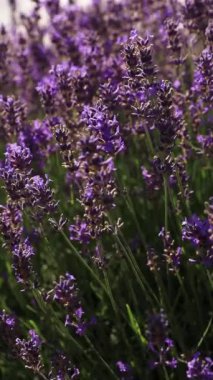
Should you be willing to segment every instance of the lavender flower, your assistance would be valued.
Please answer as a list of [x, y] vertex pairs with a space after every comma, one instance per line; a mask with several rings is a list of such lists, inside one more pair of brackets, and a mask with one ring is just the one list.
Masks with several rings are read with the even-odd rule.
[[160, 270], [159, 256], [156, 252], [154, 248], [149, 248], [146, 253], [147, 255], [147, 265], [151, 271], [155, 272]]
[[5, 164], [6, 168], [11, 168], [9, 167], [22, 171], [28, 169], [30, 165], [32, 160], [32, 156], [30, 151], [29, 148], [28, 148], [23, 145], [21, 146], [15, 143], [13, 144], [8, 144], [7, 147], [5, 155]]
[[[210, 227], [208, 219], [203, 219], [205, 220], [200, 219], [197, 215], [192, 215], [191, 217], [185, 220], [182, 224], [182, 239], [189, 241], [192, 245], [196, 249], [198, 257], [198, 261], [200, 260], [206, 266], [212, 266], [213, 253], [212, 250], [212, 240], [209, 233]], [[190, 259], [193, 262], [197, 262], [197, 260]]]
[[49, 379], [52, 380], [66, 380], [67, 378], [71, 379], [75, 379], [79, 377], [80, 373], [79, 369], [75, 367], [69, 359], [65, 354], [61, 352], [57, 352], [54, 356], [52, 363], [52, 367], [50, 372], [49, 375]]
[[29, 148], [31, 153], [33, 157], [33, 161], [36, 162], [39, 168], [43, 168], [46, 160], [49, 156], [54, 150], [54, 149], [51, 143], [52, 141], [52, 135], [47, 121], [41, 122], [38, 120], [34, 120], [33, 124], [24, 129], [19, 135], [19, 139], [18, 140], [21, 146], [23, 145]]
[[170, 271], [174, 271], [178, 269], [180, 265], [181, 256], [182, 252], [182, 248], [180, 247], [175, 248], [174, 240], [173, 240], [169, 231], [165, 231], [165, 228], [162, 228], [159, 234], [159, 235], [163, 242], [164, 248], [164, 256], [167, 263]]
[[159, 174], [154, 172], [150, 170], [149, 170], [143, 166], [141, 168], [142, 175], [145, 183], [145, 185], [147, 188], [149, 196], [151, 196], [160, 189], [162, 184], [162, 180], [161, 176], [157, 175]]
[[37, 208], [38, 212], [38, 215], [43, 215], [46, 211], [46, 213], [50, 213], [54, 211], [56, 207], [56, 204], [53, 199], [53, 193], [49, 186], [50, 181], [46, 175], [46, 179], [38, 175], [34, 176], [32, 176], [29, 180], [28, 185], [27, 183], [26, 188], [29, 199], [30, 202], [33, 207]]
[[40, 338], [37, 333], [33, 330], [29, 330], [29, 338], [28, 340], [24, 339], [16, 338], [15, 344], [19, 358], [24, 362], [25, 366], [25, 367], [30, 369], [34, 372], [40, 372], [43, 366], [41, 359], [41, 355], [40, 350], [41, 350], [42, 342]]
[[0, 206], [0, 230], [5, 240], [10, 243], [10, 245], [18, 243], [20, 241], [23, 231], [23, 218], [21, 210], [16, 204], [12, 203], [8, 203], [8, 204], [4, 206]]
[[193, 357], [187, 364], [187, 378], [192, 379], [207, 380], [211, 380], [213, 377], [213, 360], [209, 357], [202, 358], [200, 352], [196, 352]]
[[176, 64], [180, 64], [181, 62], [181, 52], [182, 44], [181, 42], [179, 30], [178, 31], [179, 24], [177, 20], [169, 18], [169, 19], [166, 20], [166, 27], [168, 35], [169, 42], [169, 46], [168, 46], [171, 50], [174, 56], [174, 60], [171, 62], [174, 62]]
[[14, 343], [17, 336], [18, 330], [18, 322], [14, 315], [7, 314], [4, 309], [1, 313], [0, 311], [0, 330], [2, 339], [5, 343], [12, 351], [13, 352], [15, 352]]
[[100, 106], [96, 108], [91, 108], [85, 107], [82, 116], [82, 121], [86, 123], [89, 129], [95, 133], [98, 138], [97, 144], [97, 149], [104, 150], [105, 153], [116, 154], [124, 149], [124, 144], [119, 133], [119, 125], [115, 117], [111, 118], [107, 111], [106, 107]]
[[172, 368], [176, 368], [177, 364], [177, 360], [173, 355], [174, 341], [168, 337], [168, 322], [162, 310], [159, 314], [154, 314], [149, 317], [147, 329], [148, 345], [149, 350], [154, 354], [155, 358], [149, 362], [152, 369], [160, 365], [164, 365]]
[[52, 300], [63, 306], [67, 314], [66, 313], [65, 326], [71, 326], [75, 328], [76, 334], [81, 335], [85, 334], [87, 328], [90, 324], [83, 320], [84, 311], [81, 305], [79, 294], [79, 289], [77, 288], [76, 281], [74, 276], [66, 272], [65, 276], [61, 276], [58, 283], [57, 281], [54, 288], [48, 292], [46, 297], [47, 301]]
[[13, 267], [16, 279], [18, 283], [20, 283], [24, 288], [28, 285], [32, 275], [32, 258], [35, 254], [34, 250], [29, 241], [29, 239], [25, 239], [16, 244], [14, 244], [12, 248], [13, 260]]
[[5, 97], [0, 96], [0, 109], [2, 109], [2, 113], [5, 131], [8, 137], [14, 135], [21, 130], [23, 124], [24, 126], [25, 123], [25, 110], [23, 104], [18, 100], [11, 96]]
[[172, 339], [166, 338], [158, 353], [158, 358], [155, 360], [151, 360], [150, 363], [150, 367], [153, 369], [161, 365], [164, 365], [170, 368], [175, 369], [177, 366], [177, 360], [176, 358], [171, 356], [173, 348], [174, 348], [174, 343]]
[[70, 236], [70, 240], [75, 240], [80, 242], [83, 244], [87, 244], [91, 241], [92, 237], [89, 224], [89, 221], [81, 221], [78, 219], [74, 225], [70, 225], [69, 228]]
[[129, 380], [133, 379], [132, 373], [132, 369], [129, 364], [126, 363], [122, 361], [118, 361], [117, 360], [116, 365], [119, 371], [119, 378], [122, 380], [127, 379]]
[[57, 86], [53, 78], [47, 77], [44, 79], [37, 85], [36, 89], [38, 92], [41, 98], [42, 104], [45, 109], [45, 110], [47, 113], [48, 114], [54, 113], [55, 97], [57, 93]]
[[197, 140], [199, 144], [200, 144], [206, 155], [211, 155], [213, 150], [213, 136], [211, 132], [209, 134], [205, 135], [197, 135]]
[[211, 0], [203, 1], [205, 0], [197, 0], [195, 1], [189, 0], [186, 1], [186, 6], [185, 13], [188, 24], [189, 29], [198, 33], [204, 33], [208, 25], [208, 21], [211, 20], [211, 13], [212, 5]]
[[30, 167], [32, 156], [30, 150], [25, 145], [21, 146], [15, 143], [13, 144], [8, 144], [5, 154], [5, 160], [1, 168], [1, 176], [5, 184], [6, 189], [10, 196], [11, 200], [23, 199], [26, 195], [26, 190], [25, 186], [29, 176], [31, 172]]

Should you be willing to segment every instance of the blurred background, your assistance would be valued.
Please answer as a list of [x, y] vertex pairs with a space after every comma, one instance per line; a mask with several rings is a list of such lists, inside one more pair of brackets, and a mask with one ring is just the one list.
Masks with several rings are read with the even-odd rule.
[[[3, 23], [7, 26], [10, 22], [10, 9], [9, 4], [10, 0], [0, 0], [0, 24]], [[31, 0], [16, 0], [17, 6], [18, 4], [18, 9], [23, 12], [29, 12], [33, 5], [33, 1]], [[91, 3], [93, 1], [91, 0], [76, 0], [76, 3], [82, 6], [85, 6]], [[69, 0], [61, 0], [61, 4], [65, 4], [68, 3]], [[177, 1], [182, 3], [183, 5], [185, 2], [185, 0], [177, 0]]]
[[[0, 24], [3, 23], [7, 26], [10, 22], [10, 13], [9, 0], [0, 0]], [[16, 0], [19, 10], [23, 12], [29, 12], [32, 7], [33, 3], [31, 0]], [[77, 3], [82, 6], [84, 6], [90, 3], [92, 1], [90, 0], [78, 0]], [[68, 0], [61, 0], [61, 4], [65, 4], [68, 3]]]

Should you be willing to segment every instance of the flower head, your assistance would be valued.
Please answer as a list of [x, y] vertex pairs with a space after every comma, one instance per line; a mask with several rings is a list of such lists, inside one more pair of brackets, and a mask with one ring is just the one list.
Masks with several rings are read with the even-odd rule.
[[206, 357], [202, 358], [200, 352], [196, 352], [193, 357], [187, 364], [187, 377], [188, 379], [207, 380], [211, 380], [213, 377], [213, 361], [210, 357]]
[[28, 340], [24, 339], [16, 338], [15, 345], [16, 345], [17, 353], [20, 359], [22, 359], [26, 367], [31, 369], [35, 372], [39, 372], [42, 367], [40, 348], [41, 349], [42, 342], [40, 338], [37, 333], [33, 330], [29, 330], [29, 336]]

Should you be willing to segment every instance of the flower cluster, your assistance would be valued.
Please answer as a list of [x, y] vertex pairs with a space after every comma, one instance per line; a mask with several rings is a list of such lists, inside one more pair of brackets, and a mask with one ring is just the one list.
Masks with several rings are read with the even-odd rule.
[[52, 362], [52, 366], [51, 370], [49, 374], [49, 379], [52, 380], [64, 380], [67, 378], [72, 379], [70, 380], [77, 379], [79, 376], [80, 372], [78, 368], [74, 366], [73, 365], [67, 356], [62, 352], [56, 352], [54, 356]]
[[[197, 255], [199, 260], [201, 260], [205, 266], [210, 267], [213, 265], [213, 257], [212, 242], [211, 229], [211, 225], [207, 219], [202, 220], [196, 215], [192, 215], [191, 217], [185, 220], [182, 224], [182, 236], [183, 240], [189, 241], [196, 250]], [[190, 259], [191, 262], [196, 262], [198, 259]]]
[[54, 288], [49, 291], [45, 297], [48, 302], [54, 301], [63, 307], [66, 312], [65, 326], [70, 326], [74, 327], [76, 334], [80, 335], [84, 335], [91, 322], [86, 322], [83, 317], [84, 315], [84, 311], [82, 307], [81, 302], [79, 295], [79, 290], [76, 284], [76, 280], [74, 276], [68, 273], [64, 274], [66, 275], [60, 277], [59, 281], [55, 284]]
[[[42, 360], [41, 349], [44, 344], [43, 340], [39, 336], [36, 331], [32, 329], [28, 331], [28, 339], [20, 338], [21, 330], [19, 326], [19, 321], [15, 316], [8, 314], [3, 310], [0, 314], [0, 329], [2, 338], [7, 347], [9, 348], [12, 353], [14, 357], [23, 362], [25, 367], [32, 370], [36, 374], [40, 375], [41, 377], [46, 379], [46, 376], [44, 374], [44, 365]], [[62, 352], [58, 352], [57, 355], [54, 355], [54, 360], [52, 360], [50, 368], [49, 377], [52, 380], [65, 380], [66, 376], [70, 376], [70, 379], [74, 379], [78, 377], [80, 372], [76, 367], [72, 365], [68, 357]]]
[[209, 357], [201, 358], [200, 352], [197, 352], [193, 357], [188, 363], [187, 376], [187, 378], [191, 379], [195, 379], [208, 380], [212, 378], [213, 374], [213, 362], [211, 358]]
[[26, 368], [28, 368], [32, 369], [35, 373], [40, 371], [42, 367], [40, 352], [41, 344], [42, 346], [42, 341], [34, 330], [30, 330], [29, 333], [29, 338], [28, 340], [24, 339], [16, 338], [15, 343], [18, 354], [18, 356], [22, 359], [24, 363]]
[[7, 194], [7, 202], [5, 206], [1, 206], [1, 220], [0, 227], [7, 246], [11, 249], [13, 258], [13, 266], [15, 275], [18, 283], [21, 283], [23, 288], [29, 285], [32, 271], [32, 258], [35, 254], [34, 248], [31, 244], [29, 237], [25, 235], [24, 218], [24, 211], [28, 208], [31, 218], [39, 220], [44, 217], [44, 215], [54, 211], [56, 206], [52, 191], [49, 186], [49, 179], [38, 175], [33, 175], [31, 166], [32, 160], [32, 155], [30, 149], [24, 144], [13, 143], [6, 146], [5, 159], [2, 165], [0, 174]]

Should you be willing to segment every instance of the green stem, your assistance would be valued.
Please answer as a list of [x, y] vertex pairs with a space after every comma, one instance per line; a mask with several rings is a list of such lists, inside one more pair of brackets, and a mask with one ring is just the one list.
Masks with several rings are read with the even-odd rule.
[[128, 347], [129, 348], [130, 348], [129, 344], [128, 339], [127, 339], [123, 329], [120, 317], [118, 308], [114, 298], [113, 295], [109, 280], [108, 276], [106, 271], [104, 271], [104, 275], [105, 279], [106, 287], [108, 289], [108, 293], [111, 301], [112, 307], [113, 309], [117, 320], [118, 328], [125, 343]]
[[72, 251], [81, 263], [87, 270], [91, 275], [93, 278], [100, 286], [105, 292], [109, 297], [109, 295], [107, 290], [105, 287], [94, 271], [92, 269], [87, 263], [74, 246], [64, 232], [65, 231], [61, 231], [61, 233], [64, 239], [72, 250]]
[[139, 234], [144, 247], [146, 247], [145, 237], [144, 236], [141, 230], [139, 221], [138, 220], [137, 216], [134, 209], [132, 201], [128, 194], [128, 192], [126, 196], [124, 196], [124, 197], [128, 208], [132, 215], [137, 229]]
[[[151, 296], [154, 298], [157, 303], [159, 303], [159, 302], [153, 291], [152, 291], [144, 278], [144, 276], [142, 275], [137, 263], [131, 251], [128, 247], [126, 250], [125, 246], [120, 239], [118, 235], [115, 235], [115, 237], [119, 246], [121, 247], [131, 267], [142, 290], [148, 297], [153, 307], [154, 305], [153, 301], [151, 297]], [[143, 282], [142, 280], [141, 278], [143, 278]]]
[[[172, 215], [175, 215], [176, 220], [178, 229], [181, 234], [182, 229], [181, 225], [181, 221], [183, 219], [182, 214], [178, 214], [177, 211], [176, 205], [175, 203], [174, 196], [170, 187], [168, 186], [167, 185], [169, 200], [171, 203], [173, 211], [174, 214]], [[181, 215], [181, 219], [180, 218]]]
[[163, 368], [164, 376], [165, 376], [165, 380], [170, 380], [169, 377], [167, 370], [165, 366], [161, 367]]
[[209, 331], [210, 327], [211, 329], [213, 317], [211, 317], [209, 321], [205, 330], [204, 331], [204, 332], [201, 337], [197, 345], [196, 351], [198, 348], [199, 350], [199, 348], [202, 344]]
[[146, 123], [144, 126], [145, 132], [147, 139], [147, 143], [149, 144], [147, 144], [152, 155], [153, 157], [155, 152], [154, 150], [154, 147], [151, 139], [150, 134], [147, 128]]
[[87, 342], [92, 350], [107, 369], [110, 372], [114, 379], [118, 380], [118, 378], [107, 362], [105, 360], [99, 353], [96, 349], [92, 342], [90, 340], [86, 335], [85, 338]]
[[159, 305], [159, 301], [156, 296], [148, 282], [145, 278], [134, 256], [134, 255], [129, 247], [129, 246], [126, 241], [126, 240], [122, 233], [121, 236], [127, 248], [127, 251], [139, 275], [147, 289], [146, 288], [146, 292], [148, 291], [150, 294], [155, 300]]
[[37, 374], [44, 380], [48, 380], [48, 378], [42, 373], [38, 371]]

